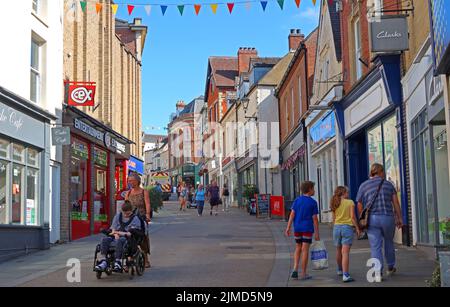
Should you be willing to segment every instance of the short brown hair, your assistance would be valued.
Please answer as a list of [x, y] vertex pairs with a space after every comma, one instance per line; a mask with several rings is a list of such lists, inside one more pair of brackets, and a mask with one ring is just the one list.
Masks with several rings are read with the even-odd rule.
[[303, 182], [302, 182], [300, 187], [301, 191], [302, 194], [306, 194], [313, 190], [315, 183], [311, 181], [305, 181]]
[[122, 212], [129, 212], [133, 210], [133, 207], [130, 201], [126, 200], [122, 206], [122, 208], [121, 206]]
[[378, 163], [374, 163], [371, 167], [370, 173], [370, 177], [374, 177], [381, 174], [383, 172], [384, 172], [384, 166]]

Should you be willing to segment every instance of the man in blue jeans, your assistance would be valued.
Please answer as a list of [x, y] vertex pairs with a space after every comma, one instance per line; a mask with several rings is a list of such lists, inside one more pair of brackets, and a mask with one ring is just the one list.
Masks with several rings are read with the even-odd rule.
[[384, 269], [383, 246], [384, 242], [384, 251], [388, 267], [386, 275], [390, 276], [396, 272], [396, 262], [394, 242], [395, 228], [402, 229], [402, 216], [397, 192], [394, 186], [390, 181], [386, 181], [384, 167], [376, 163], [371, 168], [370, 179], [364, 182], [360, 187], [357, 196], [359, 216], [364, 208], [371, 205], [369, 216], [368, 237], [371, 249], [371, 257], [380, 260], [381, 269], [381, 275]]

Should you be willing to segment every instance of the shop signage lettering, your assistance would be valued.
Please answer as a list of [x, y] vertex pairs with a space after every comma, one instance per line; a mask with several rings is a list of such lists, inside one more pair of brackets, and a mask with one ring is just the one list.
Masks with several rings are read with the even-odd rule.
[[83, 122], [78, 119], [74, 119], [74, 128], [81, 131], [90, 136], [104, 143], [107, 148], [114, 152], [122, 153], [126, 153], [126, 145], [120, 143], [115, 139], [111, 135], [109, 132], [104, 133], [94, 128]]
[[371, 44], [372, 52], [387, 52], [404, 51], [409, 49], [409, 39], [408, 26], [406, 17], [400, 16], [399, 18], [398, 16], [394, 17], [385, 15], [381, 17], [380, 21], [374, 21], [370, 23], [371, 35]]
[[24, 121], [23, 117], [16, 113], [13, 109], [9, 108], [8, 109], [4, 108], [3, 107], [0, 111], [0, 123], [9, 125], [15, 129], [17, 131], [19, 131], [23, 126]]
[[68, 127], [60, 127], [56, 128], [53, 128], [52, 131], [52, 141], [53, 145], [70, 145], [71, 141], [70, 134], [70, 128]]
[[67, 100], [68, 105], [77, 107], [82, 106], [95, 106], [95, 97], [96, 87], [95, 83], [89, 82], [68, 82], [68, 93], [67, 97], [68, 101]]

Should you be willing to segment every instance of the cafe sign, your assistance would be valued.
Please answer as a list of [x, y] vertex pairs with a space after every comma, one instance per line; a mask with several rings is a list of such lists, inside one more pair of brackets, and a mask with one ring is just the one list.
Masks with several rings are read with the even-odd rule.
[[378, 53], [391, 52], [395, 52], [409, 50], [409, 40], [408, 25], [406, 16], [393, 16], [385, 15], [370, 22], [371, 50], [371, 52]]

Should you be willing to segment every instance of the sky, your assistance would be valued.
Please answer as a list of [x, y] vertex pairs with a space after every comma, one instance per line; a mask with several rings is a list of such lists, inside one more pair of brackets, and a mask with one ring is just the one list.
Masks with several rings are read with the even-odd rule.
[[[143, 24], [149, 27], [143, 57], [142, 96], [142, 116], [144, 132], [154, 134], [168, 134], [164, 128], [168, 125], [170, 114], [174, 112], [177, 101], [183, 100], [187, 103], [200, 95], [204, 95], [208, 60], [209, 56], [236, 56], [239, 47], [255, 47], [261, 57], [283, 57], [288, 51], [288, 36], [291, 29], [300, 29], [306, 36], [318, 25], [320, 6], [320, 1], [313, 5], [311, 0], [302, 0], [298, 9], [294, 0], [285, 0], [283, 11], [275, 0], [269, 0], [264, 13], [259, 2], [252, 2], [248, 11], [245, 3], [236, 3], [231, 16], [225, 3], [233, 0], [220, 2], [217, 12], [214, 16], [210, 5], [216, 0], [200, 0], [193, 2], [189, 0], [122, 0], [115, 2], [120, 4], [116, 17], [130, 21], [137, 17], [143, 18]], [[131, 16], [128, 15], [127, 8], [126, 4], [152, 4], [151, 12], [148, 16], [143, 6], [136, 6]], [[195, 16], [194, 3], [204, 4], [201, 8], [199, 15]], [[181, 17], [176, 5], [185, 3], [184, 13]], [[169, 4], [166, 14], [162, 16], [160, 4]]]

